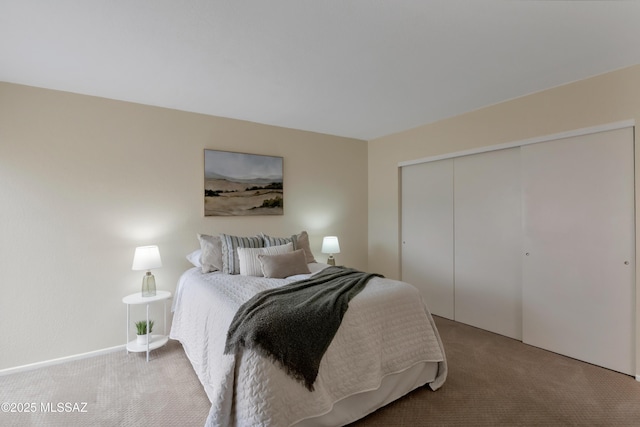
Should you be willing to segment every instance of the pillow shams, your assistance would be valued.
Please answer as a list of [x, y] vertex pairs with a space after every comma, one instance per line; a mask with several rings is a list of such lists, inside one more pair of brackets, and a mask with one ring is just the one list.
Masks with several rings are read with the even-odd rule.
[[292, 241], [294, 250], [303, 249], [307, 263], [312, 263], [316, 262], [313, 254], [310, 248], [310, 243], [308, 233], [305, 231], [303, 231], [298, 234], [286, 238], [269, 236], [262, 233], [262, 238], [264, 239], [264, 243], [265, 247], [281, 245]]
[[301, 248], [292, 252], [275, 255], [258, 254], [257, 257], [262, 267], [263, 275], [268, 278], [283, 278], [298, 274], [308, 274], [310, 271], [307, 265], [305, 253]]
[[239, 261], [239, 267], [240, 275], [261, 277], [263, 275], [261, 263], [258, 259], [258, 255], [275, 255], [287, 253], [293, 251], [293, 244], [291, 242], [283, 245], [260, 248], [239, 248], [237, 249]]
[[201, 247], [200, 260], [200, 265], [203, 273], [207, 273], [224, 269], [223, 265], [221, 241], [220, 237], [201, 234], [197, 235]]
[[223, 273], [230, 274], [240, 274], [238, 251], [237, 251], [238, 248], [260, 248], [264, 247], [263, 238], [259, 236], [253, 237], [241, 237], [224, 234], [220, 234], [222, 250]]

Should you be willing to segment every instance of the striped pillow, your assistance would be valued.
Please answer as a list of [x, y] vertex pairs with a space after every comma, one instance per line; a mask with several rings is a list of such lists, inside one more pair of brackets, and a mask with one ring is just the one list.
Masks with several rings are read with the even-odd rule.
[[260, 248], [238, 248], [237, 250], [239, 258], [240, 275], [263, 277], [262, 265], [258, 258], [258, 255], [278, 255], [288, 253], [293, 251], [293, 243], [288, 243], [283, 245]]
[[263, 233], [260, 236], [264, 239], [265, 247], [277, 246], [282, 245], [289, 243], [293, 243], [295, 249], [297, 241], [297, 236], [293, 235], [293, 236], [287, 238], [283, 237], [275, 237], [269, 236]]
[[251, 237], [241, 237], [224, 234], [220, 234], [222, 250], [222, 257], [223, 267], [222, 272], [228, 274], [239, 274], [240, 272], [238, 253], [237, 248], [259, 248], [264, 247], [264, 241], [261, 236]]

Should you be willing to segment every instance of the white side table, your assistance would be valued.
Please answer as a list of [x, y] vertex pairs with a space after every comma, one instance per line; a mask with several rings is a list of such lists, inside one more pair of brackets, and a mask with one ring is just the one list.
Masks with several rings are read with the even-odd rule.
[[[168, 342], [168, 336], [166, 333], [166, 303], [171, 297], [171, 292], [158, 290], [155, 296], [147, 297], [142, 297], [141, 291], [127, 296], [122, 299], [123, 303], [127, 304], [127, 321], [126, 325], [127, 341], [126, 348], [128, 352], [146, 352], [147, 363], [149, 360], [149, 352], [162, 346]], [[135, 305], [146, 304], [146, 314], [147, 326], [149, 321], [149, 304], [163, 300], [164, 307], [163, 308], [164, 321], [163, 326], [163, 335], [152, 334], [146, 345], [138, 344], [135, 339], [130, 341], [129, 328], [130, 330], [130, 306]]]

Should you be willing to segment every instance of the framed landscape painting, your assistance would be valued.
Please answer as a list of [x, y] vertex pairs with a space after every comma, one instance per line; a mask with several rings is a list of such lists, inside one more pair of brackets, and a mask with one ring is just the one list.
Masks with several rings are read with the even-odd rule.
[[283, 158], [279, 157], [204, 149], [204, 208], [205, 216], [283, 215], [284, 200], [283, 191]]

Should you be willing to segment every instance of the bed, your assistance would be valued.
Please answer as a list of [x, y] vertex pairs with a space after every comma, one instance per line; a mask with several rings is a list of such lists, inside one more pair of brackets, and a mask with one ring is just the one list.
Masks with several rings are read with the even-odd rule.
[[184, 272], [178, 283], [172, 308], [173, 318], [170, 337], [180, 341], [212, 405], [206, 422], [206, 426], [334, 426], [347, 424], [361, 418], [417, 388], [428, 384], [435, 391], [444, 383], [447, 373], [446, 357], [437, 329], [429, 312], [416, 289], [407, 283], [376, 277], [370, 280], [364, 289], [352, 299], [339, 328], [321, 361], [313, 392], [291, 377], [277, 364], [251, 350], [240, 351], [235, 354], [224, 354], [227, 331], [239, 307], [257, 293], [311, 277], [326, 268], [327, 264], [307, 263], [309, 273], [280, 278], [261, 277], [220, 272], [203, 272], [203, 268], [195, 267]]

